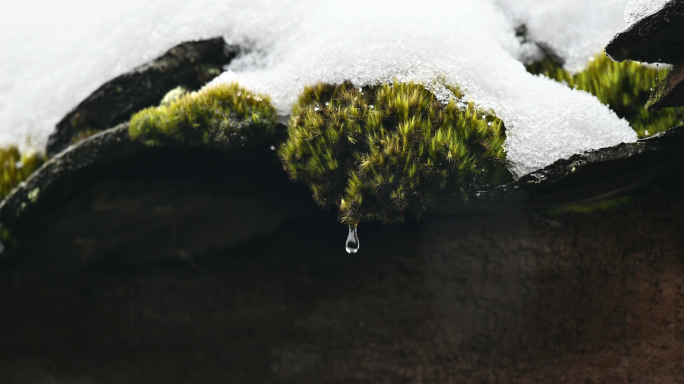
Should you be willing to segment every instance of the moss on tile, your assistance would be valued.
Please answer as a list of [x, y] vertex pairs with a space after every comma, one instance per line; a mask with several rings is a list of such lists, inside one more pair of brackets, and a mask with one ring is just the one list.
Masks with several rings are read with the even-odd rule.
[[[319, 205], [338, 208], [342, 221], [354, 227], [361, 221], [401, 222], [409, 218], [419, 218], [442, 194], [466, 202], [474, 192], [512, 180], [506, 164], [504, 147], [505, 133], [503, 122], [490, 111], [480, 111], [471, 103], [462, 103], [455, 98], [444, 104], [421, 84], [396, 82], [369, 87], [358, 88], [348, 82], [340, 85], [322, 84], [306, 87], [294, 104], [286, 141], [281, 147], [279, 153], [286, 169], [294, 179], [309, 183], [315, 200]], [[462, 97], [460, 90], [452, 86], [451, 90], [458, 99]]]

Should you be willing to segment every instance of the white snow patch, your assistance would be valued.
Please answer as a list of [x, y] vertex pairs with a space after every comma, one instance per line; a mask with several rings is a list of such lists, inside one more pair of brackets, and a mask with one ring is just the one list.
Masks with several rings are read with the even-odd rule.
[[[636, 140], [636, 135], [627, 123], [588, 94], [572, 90], [548, 79], [528, 74], [518, 59], [521, 46], [514, 33], [514, 24], [496, 3], [487, 1], [453, 1], [447, 4], [431, 0], [407, 3], [352, 1], [327, 2], [308, 7], [308, 12], [289, 28], [285, 28], [266, 55], [248, 55], [233, 63], [215, 82], [238, 82], [248, 88], [271, 95], [281, 115], [289, 113], [293, 101], [304, 85], [317, 82], [340, 83], [349, 79], [357, 85], [367, 85], [397, 79], [402, 81], [414, 80], [438, 88], [437, 84], [460, 85], [466, 92], [466, 97], [475, 101], [482, 108], [494, 110], [507, 126], [507, 158], [513, 163], [512, 172], [522, 175], [547, 165], [558, 159], [583, 151]], [[602, 43], [595, 42], [594, 46], [575, 44], [573, 54], [579, 56], [583, 48], [582, 64], [600, 48]], [[545, 11], [527, 16], [535, 26], [535, 17], [543, 18], [549, 16], [548, 6], [541, 6]], [[621, 8], [613, 10], [619, 23], [614, 23], [617, 30], [621, 29]], [[581, 13], [577, 13], [565, 21], [566, 25], [576, 22]], [[573, 39], [557, 37], [555, 41], [569, 41]], [[615, 31], [608, 33], [602, 29], [602, 33], [610, 38]], [[594, 7], [582, 12], [589, 14], [598, 8]], [[562, 34], [559, 29], [548, 33]]]
[[[576, 71], [584, 67], [587, 61], [592, 58], [595, 53], [602, 51], [605, 46], [616, 34], [624, 29], [623, 11], [627, 3], [627, 0], [506, 0], [495, 0], [514, 23], [526, 25], [529, 37], [534, 41], [544, 45], [565, 60], [565, 68], [571, 71]], [[534, 44], [522, 44], [526, 51], [521, 52], [521, 61], [533, 61], [539, 58], [539, 53]]]
[[629, 0], [625, 9], [624, 16], [624, 22], [628, 27], [640, 20], [655, 13], [663, 8], [668, 3], [673, 0]]
[[0, 66], [0, 143], [21, 142], [30, 134], [42, 145], [58, 120], [88, 94], [109, 79], [155, 57], [178, 42], [223, 35], [228, 42], [248, 47], [248, 53], [233, 62], [217, 82], [239, 81], [244, 87], [271, 95], [281, 115], [289, 114], [292, 103], [304, 85], [322, 81], [334, 83], [350, 80], [359, 86], [397, 79], [421, 81], [442, 98], [450, 97], [443, 85], [459, 84], [480, 107], [494, 110], [507, 126], [507, 156], [513, 163], [513, 173], [521, 175], [578, 152], [636, 140], [636, 135], [625, 122], [587, 93], [571, 90], [546, 78], [528, 75], [520, 61], [536, 54], [530, 44], [522, 44], [515, 36], [515, 28], [521, 21], [527, 25], [532, 39], [549, 44], [570, 66], [580, 65], [603, 47], [612, 36], [623, 28], [614, 21], [622, 15], [625, 1], [555, 0], [544, 1], [518, 0], [393, 1], [279, 0], [168, 0], [101, 2], [70, 0], [58, 3], [36, 0], [14, 2], [0, 14], [0, 45], [4, 54]]

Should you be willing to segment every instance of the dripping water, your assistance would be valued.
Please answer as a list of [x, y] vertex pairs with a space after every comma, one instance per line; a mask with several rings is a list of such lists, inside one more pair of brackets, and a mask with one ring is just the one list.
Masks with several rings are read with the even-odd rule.
[[359, 241], [357, 231], [357, 227], [355, 227], [349, 226], [349, 232], [348, 237], [346, 241], [346, 251], [351, 254], [353, 254], [357, 252], [359, 248]]

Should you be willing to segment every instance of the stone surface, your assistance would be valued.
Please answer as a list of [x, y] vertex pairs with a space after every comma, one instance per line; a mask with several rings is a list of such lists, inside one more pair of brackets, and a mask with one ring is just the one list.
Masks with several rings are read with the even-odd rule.
[[[338, 224], [333, 213], [314, 210], [300, 217], [286, 220], [274, 234], [222, 251], [209, 252], [190, 261], [177, 259], [133, 265], [109, 264], [67, 269], [44, 269], [43, 260], [17, 259], [0, 265], [0, 382], [8, 384], [45, 383], [133, 384], [236, 383], [571, 383], [584, 384], [679, 383], [684, 375], [684, 263], [682, 259], [684, 220], [684, 186], [665, 183], [633, 198], [631, 202], [609, 211], [578, 215], [525, 211], [503, 214], [429, 215], [419, 224], [389, 227], [361, 225], [361, 252], [351, 257], [342, 248], [347, 230]], [[283, 201], [287, 205], [311, 198], [306, 190]]]
[[177, 259], [192, 262], [193, 258], [216, 249], [223, 250], [273, 233], [290, 210], [276, 206], [247, 194], [235, 194], [236, 186], [228, 183], [204, 182], [192, 180], [109, 180], [90, 188], [76, 199], [69, 202], [42, 223], [48, 223], [39, 238], [35, 238], [22, 257], [42, 259], [42, 267], [57, 270], [75, 266], [96, 265], [101, 263], [134, 264]]
[[157, 59], [111, 80], [100, 87], [70, 112], [57, 124], [55, 132], [50, 136], [47, 147], [47, 156], [54, 156], [71, 144], [73, 139], [80, 133], [98, 131], [113, 127], [128, 120], [133, 113], [150, 106], [158, 105], [167, 92], [179, 86], [183, 86], [191, 90], [196, 90], [221, 73], [223, 68], [237, 55], [237, 48], [227, 46], [222, 37], [213, 39], [182, 43], [172, 48]]
[[646, 104], [646, 108], [650, 110], [672, 107], [684, 107], [684, 60], [674, 66], [674, 67], [665, 79], [658, 84]]
[[[467, 213], [472, 212], [499, 212], [519, 210], [555, 208], [601, 200], [645, 188], [654, 183], [680, 176], [684, 169], [684, 157], [680, 150], [684, 142], [684, 127], [676, 127], [667, 131], [638, 141], [576, 155], [557, 161], [551, 165], [506, 184], [478, 193], [465, 203], [458, 198], [454, 201], [448, 198], [438, 201], [432, 210], [436, 212]], [[178, 167], [212, 168], [238, 170], [243, 159], [238, 156], [250, 154], [250, 149], [228, 151], [170, 146], [151, 148], [130, 140], [127, 134], [127, 123], [82, 141], [50, 160], [0, 203], [0, 224], [18, 236], [24, 231], [31, 232], [34, 221], [92, 185], [106, 181], [120, 174], [139, 174], [138, 169], [149, 169], [144, 175], [164, 175]], [[270, 170], [271, 177], [286, 177], [273, 150], [267, 149], [268, 161], [278, 165], [278, 170]], [[258, 184], [262, 171], [255, 171], [244, 180]], [[185, 156], [193, 152], [195, 164], [186, 162]], [[273, 143], [254, 143], [263, 150]], [[204, 180], [210, 180], [221, 175], [207, 174]], [[157, 156], [168, 156], [168, 162], [161, 162]], [[211, 153], [223, 153], [217, 158], [212, 157]], [[286, 193], [287, 188], [283, 187], [277, 193]], [[248, 167], [242, 171], [243, 175], [252, 168]]]
[[[1, 383], [263, 383], [401, 382], [568, 383], [675, 382], [684, 375], [684, 289], [681, 284], [684, 217], [681, 149], [684, 127], [648, 139], [575, 156], [486, 193], [460, 214], [430, 214], [420, 223], [385, 227], [363, 223], [359, 228], [361, 251], [352, 257], [343, 248], [348, 231], [337, 222], [336, 213], [318, 210], [305, 186], [290, 182], [269, 142], [229, 151], [169, 146], [146, 147], [128, 139], [125, 124], [88, 138], [53, 158], [0, 205], [0, 220], [15, 238], [0, 259], [0, 371]], [[630, 197], [614, 207], [583, 215], [539, 209], [626, 194]]]
[[615, 61], [632, 60], [649, 63], [659, 63], [676, 64], [684, 59], [684, 0], [673, 0], [657, 12], [642, 19], [614, 37], [605, 48], [606, 53]]
[[[18, 245], [2, 255], [9, 259], [14, 254], [41, 259], [45, 268], [58, 268], [53, 262], [68, 267], [104, 262], [137, 263], [163, 259], [190, 258], [213, 249], [223, 249], [273, 232], [287, 215], [296, 213], [298, 208], [271, 204], [299, 189], [287, 186], [287, 177], [268, 142], [260, 142], [254, 146], [230, 150], [173, 146], [147, 147], [128, 138], [127, 123], [86, 139], [52, 158], [0, 203], [0, 221]], [[286, 188], [274, 194], [273, 180]]]
[[98, 173], [97, 169], [100, 165], [114, 162], [146, 149], [142, 144], [130, 140], [128, 136], [128, 124], [123, 124], [92, 136], [67, 149], [49, 160], [5, 198], [0, 203], [0, 223], [4, 223], [4, 228], [15, 227], [18, 221], [30, 222], [41, 215], [45, 209], [61, 203], [63, 198], [80, 189], [83, 183], [89, 180]]
[[475, 196], [467, 203], [445, 199], [437, 204], [435, 211], [459, 213], [481, 211], [501, 212], [509, 210], [555, 208], [600, 200], [637, 190], [659, 181], [679, 176], [684, 170], [684, 157], [681, 152], [684, 141], [684, 127], [674, 127], [669, 130], [638, 141], [634, 143], [623, 143], [616, 146], [574, 155], [567, 159], [561, 159], [542, 169], [524, 176], [510, 183], [499, 186]]

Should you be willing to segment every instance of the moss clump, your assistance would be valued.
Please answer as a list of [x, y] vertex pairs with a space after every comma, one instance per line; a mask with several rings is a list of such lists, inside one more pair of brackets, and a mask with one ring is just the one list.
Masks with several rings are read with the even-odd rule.
[[41, 165], [45, 162], [45, 156], [34, 151], [20, 153], [19, 149], [15, 146], [9, 146], [7, 147], [0, 147], [0, 198], [4, 198], [18, 185], [25, 180]]
[[585, 204], [579, 204], [551, 210], [551, 213], [556, 214], [563, 214], [567, 213], [574, 214], [589, 214], [607, 211], [627, 204], [631, 202], [631, 197], [621, 197]]
[[133, 115], [130, 122], [129, 133], [131, 138], [141, 140], [149, 145], [169, 143], [177, 143], [189, 145], [201, 145], [226, 148], [241, 146], [247, 143], [254, 143], [259, 139], [274, 134], [277, 126], [276, 109], [272, 106], [269, 97], [252, 93], [234, 83], [227, 85], [216, 85], [197, 92], [186, 94], [163, 106], [147, 108]]
[[[377, 220], [387, 223], [401, 222], [407, 218], [418, 218], [442, 194], [449, 194], [460, 201], [467, 200], [474, 191], [487, 188], [510, 180], [511, 176], [505, 165], [505, 154], [503, 146], [505, 138], [503, 122], [491, 113], [477, 110], [472, 103], [459, 106], [455, 99], [444, 104], [420, 84], [397, 82], [359, 89], [348, 82], [340, 85], [319, 84], [305, 88], [294, 106], [288, 130], [288, 138], [278, 152], [292, 178], [308, 182], [313, 192], [315, 201], [324, 206], [335, 206], [340, 210], [341, 220], [353, 227], [360, 222]], [[457, 97], [463, 97], [458, 89], [451, 88]]]
[[604, 54], [597, 54], [584, 70], [573, 75], [548, 58], [540, 62], [527, 66], [528, 71], [535, 74], [542, 74], [555, 80], [566, 84], [572, 88], [584, 91], [594, 95], [604, 104], [608, 106], [620, 117], [626, 119], [640, 137], [645, 137], [681, 124], [684, 119], [684, 109], [680, 108], [657, 111], [647, 111], [644, 106], [649, 98], [651, 92], [656, 86], [658, 79], [663, 79], [668, 75], [668, 70], [659, 70], [645, 67], [638, 63], [630, 61], [620, 62], [614, 62]]
[[178, 86], [165, 94], [160, 103], [160, 106], [168, 106], [174, 101], [189, 93], [189, 91], [186, 87], [182, 86]]

